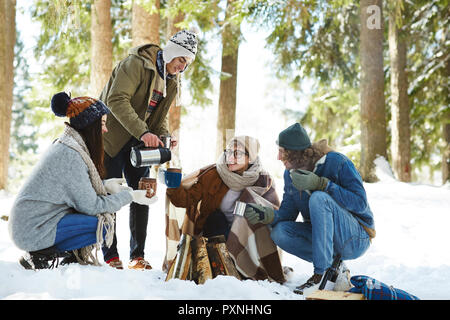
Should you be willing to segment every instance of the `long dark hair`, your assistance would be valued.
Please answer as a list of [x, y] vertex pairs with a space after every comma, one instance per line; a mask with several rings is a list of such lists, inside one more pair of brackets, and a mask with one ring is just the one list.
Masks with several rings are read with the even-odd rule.
[[102, 123], [102, 119], [101, 117], [83, 128], [77, 130], [83, 138], [86, 144], [90, 154], [90, 156], [101, 178], [104, 179], [106, 176], [106, 169], [104, 165], [104, 148], [103, 144]]

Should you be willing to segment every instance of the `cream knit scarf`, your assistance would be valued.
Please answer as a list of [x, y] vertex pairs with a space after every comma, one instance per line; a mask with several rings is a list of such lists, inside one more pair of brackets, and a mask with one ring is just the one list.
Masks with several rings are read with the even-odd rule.
[[242, 175], [240, 175], [229, 170], [225, 161], [225, 156], [223, 153], [218, 159], [216, 165], [217, 171], [224, 183], [231, 189], [235, 191], [241, 191], [247, 187], [253, 186], [258, 179], [260, 175], [264, 170], [260, 162], [259, 157], [257, 157], [252, 165], [248, 170], [244, 171]]
[[[100, 265], [100, 264], [97, 258], [97, 252], [105, 242], [107, 247], [111, 246], [113, 240], [115, 219], [113, 214], [104, 212], [97, 214], [98, 222], [96, 234], [97, 242], [93, 245], [73, 251], [77, 259], [80, 264], [87, 264]], [[65, 129], [61, 137], [56, 141], [64, 144], [78, 152], [88, 167], [89, 176], [94, 189], [98, 195], [107, 195], [107, 193], [102, 180], [91, 158], [87, 147], [83, 139], [79, 133], [69, 125], [66, 123]], [[96, 248], [95, 257], [92, 254], [92, 250]], [[106, 230], [105, 238], [103, 238], [103, 230]]]

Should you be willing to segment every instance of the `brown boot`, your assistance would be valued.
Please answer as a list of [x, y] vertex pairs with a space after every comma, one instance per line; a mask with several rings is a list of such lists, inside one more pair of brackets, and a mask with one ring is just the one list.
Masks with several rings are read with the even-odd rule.
[[143, 258], [142, 257], [138, 257], [131, 260], [130, 261], [128, 265], [129, 270], [130, 269], [143, 270], [148, 270], [152, 269], [150, 263]]
[[117, 257], [115, 257], [105, 262], [109, 265], [109, 266], [119, 270], [121, 270], [123, 269], [123, 265], [121, 260]]

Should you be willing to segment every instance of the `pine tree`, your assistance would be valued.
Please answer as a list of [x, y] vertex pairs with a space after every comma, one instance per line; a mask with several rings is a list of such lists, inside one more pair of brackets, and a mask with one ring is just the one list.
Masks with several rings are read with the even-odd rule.
[[16, 0], [1, 0], [0, 3], [0, 87], [0, 94], [2, 98], [0, 104], [0, 151], [1, 155], [0, 160], [0, 190], [7, 188], [8, 176], [9, 153], [10, 137], [10, 133], [12, 114], [14, 75], [14, 50], [16, 39], [16, 26], [15, 22]]

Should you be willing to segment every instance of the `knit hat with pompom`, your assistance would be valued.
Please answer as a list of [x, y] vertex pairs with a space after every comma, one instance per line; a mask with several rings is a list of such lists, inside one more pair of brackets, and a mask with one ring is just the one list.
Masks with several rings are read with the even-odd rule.
[[102, 101], [89, 97], [77, 97], [72, 99], [64, 92], [59, 92], [52, 97], [51, 102], [51, 107], [56, 116], [61, 117], [68, 117], [71, 126], [76, 129], [82, 129], [111, 111], [109, 109]]

